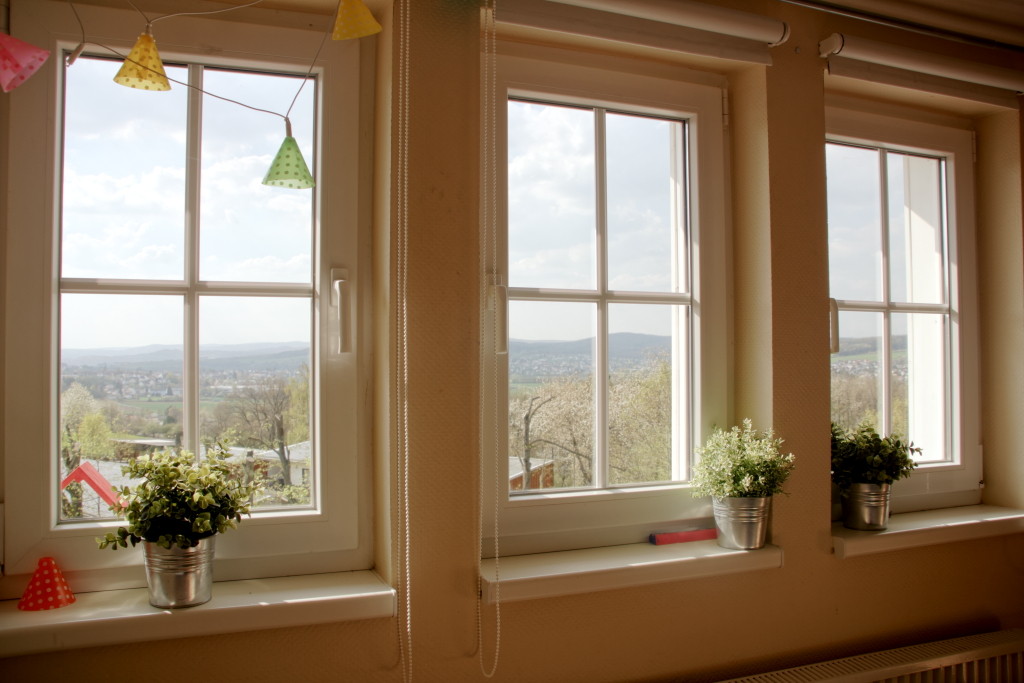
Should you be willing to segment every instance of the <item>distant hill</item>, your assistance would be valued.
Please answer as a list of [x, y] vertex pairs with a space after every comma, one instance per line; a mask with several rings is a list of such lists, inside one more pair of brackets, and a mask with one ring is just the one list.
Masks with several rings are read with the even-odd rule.
[[[309, 362], [309, 344], [302, 342], [286, 342], [282, 343], [256, 343], [225, 345], [221, 344], [205, 345], [200, 348], [200, 361], [204, 370], [215, 371], [256, 370], [293, 370]], [[87, 349], [63, 349], [61, 356], [61, 363], [70, 367], [97, 367], [154, 372], [175, 372], [181, 370], [183, 355], [182, 347], [171, 345], [150, 345], [141, 347]]]

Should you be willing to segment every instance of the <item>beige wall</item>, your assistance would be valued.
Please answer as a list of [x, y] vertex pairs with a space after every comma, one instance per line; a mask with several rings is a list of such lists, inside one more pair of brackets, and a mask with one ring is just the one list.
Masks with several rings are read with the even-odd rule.
[[[782, 569], [502, 605], [501, 654], [496, 681], [561, 681], [702, 680], [940, 637], [1024, 624], [1024, 535], [1011, 536], [839, 560], [829, 550], [827, 272], [823, 138], [823, 62], [817, 56], [816, 41], [842, 26], [866, 36], [893, 33], [766, 0], [757, 8], [791, 21], [794, 37], [773, 52], [774, 65], [731, 72], [735, 329], [735, 412], [773, 423], [799, 458], [788, 496], [778, 500], [772, 538], [785, 552]], [[482, 680], [476, 656], [477, 378], [478, 118], [477, 15], [473, 1], [413, 0], [408, 243], [410, 501], [414, 681]], [[164, 682], [198, 674], [209, 680], [282, 681], [399, 681], [397, 620], [377, 620], [37, 655], [0, 661], [0, 679], [12, 681], [102, 681], [129, 676]], [[1023, 506], [1024, 307], [1019, 120], [1016, 111], [979, 116], [981, 294], [984, 342], [983, 407], [989, 501]], [[378, 523], [378, 561], [382, 574], [394, 577], [392, 539], [396, 539], [393, 441], [386, 415], [394, 350], [380, 340], [377, 451], [383, 463], [375, 479], [384, 491]], [[390, 223], [384, 196], [378, 204], [376, 258], [378, 290], [393, 280], [384, 271], [396, 259], [395, 228]], [[388, 330], [396, 292], [378, 291], [379, 333]], [[494, 608], [484, 609], [490, 663]], [[392, 148], [381, 138], [377, 153], [385, 160]], [[383, 165], [376, 179], [394, 182]], [[398, 44], [385, 38], [380, 44], [393, 51]], [[391, 118], [378, 114], [385, 131]]]

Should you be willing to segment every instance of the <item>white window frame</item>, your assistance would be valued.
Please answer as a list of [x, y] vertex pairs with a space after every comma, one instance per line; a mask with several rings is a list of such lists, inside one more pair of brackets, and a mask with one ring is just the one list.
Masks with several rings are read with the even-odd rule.
[[[548, 49], [535, 52], [522, 46], [500, 48], [495, 106], [499, 235], [497, 249], [500, 272], [492, 274], [498, 283], [507, 283], [507, 149], [507, 101], [512, 96], [556, 103], [576, 104], [688, 120], [690, 201], [689, 209], [692, 327], [690, 382], [700, 389], [690, 394], [691, 414], [679, 418], [690, 423], [690, 443], [680, 444], [686, 472], [692, 451], [715, 427], [729, 423], [727, 379], [728, 375], [726, 174], [723, 114], [724, 80], [686, 70], [662, 71], [631, 60], [614, 60], [611, 68], [596, 67], [572, 52]], [[692, 496], [686, 481], [546, 493], [508, 495], [507, 418], [508, 356], [487, 351], [504, 346], [506, 340], [493, 341], [485, 331], [483, 373], [483, 415], [498, 416], [482, 422], [483, 477], [498, 473], [498, 486], [484, 485], [484, 530], [493, 529], [494, 515], [498, 516], [502, 554], [521, 554], [640, 542], [656, 531], [710, 527], [710, 501]], [[483, 326], [506, 336], [507, 325]], [[491, 539], [484, 538], [484, 553], [492, 547]], [[500, 297], [499, 310], [508, 300]], [[507, 312], [498, 310], [499, 320]]]
[[[831, 97], [826, 108], [826, 135], [828, 141], [940, 158], [945, 162], [946, 189], [946, 222], [949, 370], [946, 404], [948, 408], [947, 454], [926, 454], [911, 476], [893, 485], [892, 509], [896, 513], [977, 504], [981, 502], [982, 462], [979, 402], [980, 398], [975, 240], [975, 216], [973, 192], [974, 136], [966, 123], [949, 117], [932, 116], [895, 107], [882, 113], [878, 106], [848, 98]], [[869, 310], [853, 302], [840, 307], [847, 310]], [[899, 307], [910, 311], [913, 306]]]
[[[94, 539], [117, 522], [57, 525], [57, 469], [59, 260], [58, 255], [63, 55], [75, 48], [81, 33], [66, 3], [43, 1], [14, 5], [11, 18], [17, 37], [52, 51], [49, 61], [11, 98], [10, 186], [9, 190], [6, 349], [4, 476], [4, 549], [0, 597], [18, 597], [20, 577], [32, 573], [40, 556], [55, 556], [80, 592], [144, 586], [141, 551], [99, 552]], [[369, 568], [372, 564], [370, 488], [369, 415], [362, 400], [369, 385], [368, 293], [366, 208], [368, 151], [360, 140], [360, 103], [372, 95], [361, 81], [360, 50], [357, 40], [328, 45], [313, 72], [322, 80], [315, 112], [320, 142], [311, 165], [318, 182], [314, 194], [314, 340], [313, 398], [319, 421], [314, 427], [321, 486], [317, 509], [255, 514], [218, 541], [215, 572], [218, 581]], [[157, 24], [154, 30], [163, 60], [305, 74], [323, 34], [319, 30], [289, 27], [280, 15], [266, 15], [265, 24], [226, 23], [210, 18], [181, 16]], [[126, 54], [145, 24], [136, 12], [90, 6], [79, 9], [92, 35], [117, 36], [102, 41]], [[342, 309], [331, 302], [332, 268], [345, 270]], [[346, 352], [328, 353], [339, 341], [338, 310], [344, 309]], [[91, 53], [103, 56], [109, 53], [89, 47]]]

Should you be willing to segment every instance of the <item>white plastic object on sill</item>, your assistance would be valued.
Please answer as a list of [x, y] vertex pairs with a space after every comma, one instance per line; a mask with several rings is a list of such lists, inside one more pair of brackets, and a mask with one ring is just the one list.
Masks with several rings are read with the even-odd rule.
[[396, 613], [396, 591], [383, 582], [374, 572], [368, 570], [326, 574], [220, 582], [214, 584], [213, 599], [206, 604], [175, 610], [158, 609], [148, 605], [148, 590], [143, 588], [77, 594], [75, 604], [58, 609], [34, 612], [18, 611], [17, 600], [0, 601], [0, 658], [56, 650], [306, 625], [321, 623], [393, 617]]
[[844, 558], [1002, 535], [1024, 531], [1024, 510], [986, 505], [972, 505], [959, 507], [897, 514], [890, 517], [888, 529], [884, 531], [857, 531], [844, 528], [840, 523], [834, 523], [832, 528], [833, 548], [837, 557]]
[[[758, 570], [781, 568], [783, 559], [782, 549], [771, 545], [752, 551], [724, 549], [713, 540], [657, 546], [646, 543], [504, 557], [500, 557], [500, 594], [502, 602], [557, 596], [715, 576]], [[496, 595], [495, 560], [489, 559], [482, 562], [484, 601], [493, 603]]]

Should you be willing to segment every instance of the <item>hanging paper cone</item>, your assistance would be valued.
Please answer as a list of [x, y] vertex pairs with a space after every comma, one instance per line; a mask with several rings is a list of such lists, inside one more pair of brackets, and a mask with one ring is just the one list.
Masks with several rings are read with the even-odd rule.
[[144, 32], [139, 37], [134, 47], [115, 76], [114, 81], [121, 85], [138, 89], [158, 91], [169, 91], [170, 87], [154, 38], [149, 32]]
[[363, 37], [380, 32], [382, 28], [365, 5], [361, 0], [341, 0], [332, 36], [332, 40], [343, 40]]
[[314, 187], [315, 183], [298, 146], [294, 138], [290, 136], [286, 136], [272, 164], [263, 181], [264, 185], [276, 186], [294, 189], [304, 189]]
[[5, 33], [0, 33], [0, 87], [5, 92], [9, 92], [26, 80], [39, 69], [49, 56], [50, 52], [15, 38]]
[[54, 609], [72, 604], [77, 600], [67, 584], [65, 578], [52, 557], [44, 557], [39, 560], [38, 565], [18, 605], [18, 610], [29, 611], [36, 611]]

